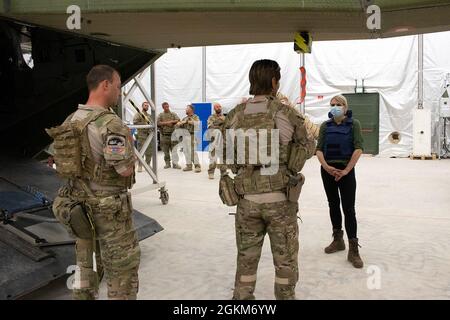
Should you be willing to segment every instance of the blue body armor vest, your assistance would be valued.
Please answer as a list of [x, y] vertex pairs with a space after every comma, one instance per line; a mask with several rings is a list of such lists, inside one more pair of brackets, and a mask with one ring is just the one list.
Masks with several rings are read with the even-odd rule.
[[354, 146], [352, 130], [353, 126], [353, 121], [350, 114], [340, 125], [336, 124], [332, 118], [326, 122], [326, 128], [324, 150], [324, 154], [325, 160], [349, 160], [354, 152]]

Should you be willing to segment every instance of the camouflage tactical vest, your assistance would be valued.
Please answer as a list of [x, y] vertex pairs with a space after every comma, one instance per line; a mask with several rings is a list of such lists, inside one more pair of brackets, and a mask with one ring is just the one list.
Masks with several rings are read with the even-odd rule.
[[[267, 112], [265, 113], [244, 114], [244, 110], [245, 104], [239, 105], [236, 116], [237, 118], [237, 122], [234, 128], [235, 130], [236, 137], [243, 136], [245, 137], [245, 153], [243, 150], [239, 150], [239, 144], [235, 143], [235, 163], [238, 167], [242, 166], [246, 167], [251, 166], [256, 166], [271, 165], [259, 157], [260, 155], [267, 156], [271, 160], [272, 148], [273, 130], [276, 130], [275, 117], [276, 114], [279, 110], [277, 103], [272, 97], [269, 97]], [[278, 140], [277, 142], [279, 150], [277, 160], [276, 160], [279, 165], [286, 165], [288, 160], [289, 145], [281, 145]], [[245, 154], [245, 162], [242, 164], [242, 158], [238, 159], [239, 154], [243, 153]]]
[[[192, 136], [193, 135], [195, 134], [195, 124], [191, 124], [186, 123], [182, 126], [185, 130], [186, 128]], [[185, 116], [187, 117], [183, 118], [183, 121], [199, 121], [198, 115], [194, 114], [191, 116]]]
[[[173, 112], [167, 112], [169, 113], [163, 112], [161, 113], [160, 113], [158, 118], [159, 120], [164, 122], [166, 121], [177, 120], [177, 118]], [[175, 126], [162, 125], [161, 128], [161, 133], [164, 135], [171, 135], [175, 129]]]
[[89, 142], [87, 127], [90, 123], [104, 116], [103, 126], [115, 118], [117, 116], [108, 110], [96, 110], [90, 112], [85, 119], [71, 121], [73, 114], [68, 117], [62, 125], [45, 130], [54, 140], [54, 149], [55, 153], [54, 157], [57, 171], [60, 176], [64, 178], [75, 179], [81, 179], [94, 182], [100, 185], [125, 188], [131, 188], [133, 177], [124, 177], [118, 174], [113, 166], [107, 165], [104, 159], [98, 165], [94, 160]]
[[212, 124], [212, 128], [216, 128], [220, 129], [223, 124], [224, 124], [225, 119], [226, 118], [222, 115], [213, 114], [212, 116], [211, 114]]
[[[267, 163], [261, 160], [271, 159], [273, 134], [272, 130], [276, 129], [275, 116], [277, 111], [279, 111], [278, 100], [268, 97], [267, 113], [244, 114], [245, 103], [237, 106], [236, 114], [237, 122], [234, 127], [236, 136], [243, 134], [245, 138], [245, 158], [239, 157], [240, 147], [237, 138], [235, 141], [235, 164], [238, 170], [238, 174], [235, 178], [235, 184], [236, 192], [241, 195], [250, 194], [255, 194], [278, 191], [286, 191], [287, 184], [289, 180], [287, 173], [287, 168], [290, 145], [282, 145], [277, 141], [279, 150], [276, 159], [276, 163]], [[260, 170], [262, 166], [272, 166], [277, 164], [279, 168], [277, 172], [271, 175], [263, 175]], [[261, 159], [260, 154], [268, 158], [266, 159]], [[253, 145], [257, 147], [249, 147]]]
[[[142, 114], [138, 113], [135, 116], [133, 120], [133, 124], [136, 125], [147, 125], [152, 124], [152, 121], [150, 116], [147, 112], [143, 111], [142, 110]], [[149, 128], [139, 128], [137, 131], [137, 139], [143, 141], [148, 137], [151, 132], [153, 132], [153, 129]], [[147, 116], [146, 117], [145, 119], [143, 115]]]

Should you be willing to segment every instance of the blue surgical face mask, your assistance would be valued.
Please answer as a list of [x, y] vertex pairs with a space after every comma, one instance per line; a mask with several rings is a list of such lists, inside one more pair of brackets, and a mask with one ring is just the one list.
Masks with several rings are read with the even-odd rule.
[[332, 107], [330, 111], [331, 115], [335, 118], [338, 118], [344, 115], [343, 107], [335, 106], [333, 107]]

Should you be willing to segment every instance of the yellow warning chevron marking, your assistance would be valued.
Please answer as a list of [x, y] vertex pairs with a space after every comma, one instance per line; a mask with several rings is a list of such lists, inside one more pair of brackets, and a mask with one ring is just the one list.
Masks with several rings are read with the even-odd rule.
[[311, 53], [312, 41], [312, 37], [310, 33], [308, 32], [296, 32], [294, 38], [294, 50], [298, 53]]

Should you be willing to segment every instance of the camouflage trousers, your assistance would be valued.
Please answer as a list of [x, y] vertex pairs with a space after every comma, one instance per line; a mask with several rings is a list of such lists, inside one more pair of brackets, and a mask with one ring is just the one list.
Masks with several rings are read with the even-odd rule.
[[[98, 286], [104, 272], [107, 284], [108, 298], [126, 300], [136, 299], [138, 290], [138, 270], [140, 262], [140, 250], [137, 235], [133, 225], [131, 197], [125, 193], [107, 196], [101, 192], [95, 192], [96, 198], [77, 196], [72, 193], [70, 197], [85, 201], [90, 207], [93, 215], [96, 231], [96, 246], [95, 261], [97, 273], [94, 269], [93, 246], [93, 239], [76, 239], [76, 258], [79, 275], [79, 283], [74, 282], [73, 298], [79, 300], [89, 300], [98, 298]], [[57, 197], [55, 201], [61, 199]]]
[[195, 135], [191, 134], [189, 139], [183, 139], [183, 153], [185, 157], [187, 167], [192, 167], [192, 163], [196, 167], [200, 167], [200, 163], [198, 155], [196, 151], [197, 147], [197, 140], [195, 137]]
[[160, 142], [161, 148], [164, 154], [164, 160], [166, 164], [170, 164], [171, 158], [172, 156], [172, 164], [174, 165], [178, 165], [179, 158], [178, 155], [176, 148], [175, 148], [178, 143], [178, 141], [172, 141], [171, 139], [171, 135], [167, 135], [161, 134], [160, 137], [161, 141]]
[[238, 251], [234, 293], [232, 298], [239, 300], [255, 299], [254, 292], [256, 284], [257, 269], [266, 232], [269, 236], [275, 269], [275, 281], [274, 286], [275, 298], [278, 300], [295, 299], [295, 287], [298, 280], [298, 252], [299, 248], [298, 237], [297, 210], [298, 204], [287, 201], [260, 204], [242, 198], [237, 205], [237, 211], [235, 219], [236, 241]]
[[[208, 172], [209, 174], [213, 174], [217, 166], [217, 159], [216, 154], [216, 150], [215, 148], [209, 151], [209, 159], [210, 163], [209, 165]], [[226, 171], [226, 169], [220, 168], [220, 172], [223, 173], [227, 172]], [[212, 141], [211, 143], [213, 143]]]
[[[146, 163], [150, 166], [150, 165], [152, 158], [153, 152], [152, 154], [153, 149], [152, 146], [152, 142], [150, 142], [150, 144], [147, 148], [144, 153]], [[143, 145], [145, 142], [146, 138], [138, 138], [137, 141], [137, 148], [140, 153]]]

